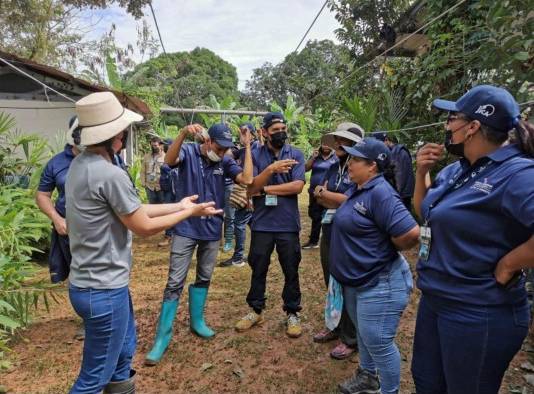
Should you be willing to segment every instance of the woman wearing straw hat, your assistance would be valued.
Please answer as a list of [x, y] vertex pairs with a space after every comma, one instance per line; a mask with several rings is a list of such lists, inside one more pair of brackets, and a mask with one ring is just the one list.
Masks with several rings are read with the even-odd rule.
[[76, 107], [81, 135], [81, 144], [87, 148], [73, 160], [67, 176], [66, 189], [66, 218], [72, 257], [69, 278], [70, 283], [69, 292], [70, 300], [76, 313], [84, 320], [86, 331], [81, 371], [70, 392], [79, 393], [134, 393], [135, 389], [131, 364], [136, 346], [136, 336], [133, 309], [128, 287], [130, 269], [132, 260], [131, 249], [132, 238], [130, 230], [141, 236], [153, 235], [191, 216], [205, 216], [221, 213], [213, 208], [213, 203], [195, 204], [196, 196], [188, 197], [174, 204], [142, 205], [138, 197], [135, 188], [126, 172], [112, 163], [112, 156], [122, 148], [127, 135], [127, 129], [133, 122], [142, 120], [141, 116], [122, 107], [116, 97], [111, 92], [98, 92], [83, 98], [76, 103]]

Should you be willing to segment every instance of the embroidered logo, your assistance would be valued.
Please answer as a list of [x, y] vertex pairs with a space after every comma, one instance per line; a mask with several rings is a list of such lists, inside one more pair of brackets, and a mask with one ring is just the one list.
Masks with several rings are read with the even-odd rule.
[[231, 133], [227, 132], [224, 132], [223, 134], [225, 138], [229, 139], [233, 138], [232, 137]]
[[386, 158], [386, 154], [384, 153], [380, 153], [377, 157], [378, 160], [384, 161]]
[[475, 111], [475, 114], [480, 114], [486, 117], [489, 117], [493, 115], [495, 111], [495, 107], [493, 105], [489, 104], [485, 104], [485, 105], [478, 106], [480, 107]]
[[493, 187], [493, 185], [488, 183], [487, 178], [486, 179], [485, 177], [484, 182], [476, 181], [471, 187], [471, 189], [477, 190], [482, 192], [486, 194], [488, 194], [492, 191]]
[[356, 202], [353, 207], [358, 212], [363, 215], [366, 215], [367, 213], [367, 209], [363, 204], [363, 202]]
[[223, 169], [220, 167], [218, 168], [213, 171], [213, 175], [218, 175], [222, 176], [223, 174]]

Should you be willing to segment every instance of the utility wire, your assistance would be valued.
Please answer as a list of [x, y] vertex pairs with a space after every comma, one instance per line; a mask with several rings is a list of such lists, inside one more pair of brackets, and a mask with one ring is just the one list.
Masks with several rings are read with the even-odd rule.
[[[378, 55], [363, 65], [353, 70], [338, 82], [339, 84], [338, 89], [342, 87], [344, 82], [348, 79], [355, 73], [360, 70], [372, 64], [377, 58], [381, 57], [405, 42], [412, 37], [442, 17], [451, 12], [462, 4], [466, 2], [466, 0], [460, 0], [460, 1], [437, 16], [435, 17], [412, 33]], [[319, 93], [310, 99], [309, 102], [311, 102], [320, 96], [331, 90], [330, 88]]]
[[150, 1], [149, 4], [150, 8], [154, 21], [157, 31], [162, 49], [165, 55], [166, 54], [167, 54], [163, 43], [162, 38], [158, 24], [154, 10], [152, 5], [152, 1]]
[[47, 89], [59, 95], [72, 102], [76, 102], [75, 100], [62, 93], [61, 93], [42, 82], [26, 72], [10, 63], [10, 62], [0, 57], [0, 61], [7, 65], [9, 67], [15, 70], [21, 74], [27, 77], [36, 82], [44, 88], [45, 92], [45, 95]]
[[300, 41], [294, 52], [297, 52], [301, 45], [304, 41], [320, 15], [327, 4], [328, 2], [328, 0], [326, 0], [308, 28], [304, 35]]

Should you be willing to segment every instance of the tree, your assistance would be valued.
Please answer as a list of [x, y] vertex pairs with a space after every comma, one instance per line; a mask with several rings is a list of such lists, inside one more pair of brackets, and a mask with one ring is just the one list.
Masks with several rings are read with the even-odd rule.
[[264, 108], [274, 103], [286, 103], [288, 97], [293, 97], [298, 103], [306, 108], [332, 107], [336, 92], [330, 91], [324, 92], [326, 87], [337, 83], [346, 73], [350, 63], [350, 54], [343, 46], [336, 45], [331, 40], [310, 41], [302, 51], [298, 53], [292, 52], [279, 64], [275, 66], [267, 62], [261, 67], [254, 70], [251, 80], [247, 82], [243, 100], [250, 108]]
[[192, 51], [163, 54], [139, 65], [132, 71], [125, 75], [125, 89], [130, 92], [134, 92], [143, 96], [154, 96], [159, 102], [178, 107], [195, 107], [201, 105], [209, 105], [211, 94], [218, 101], [230, 98], [235, 101], [238, 97], [237, 85], [238, 81], [237, 74], [235, 67], [218, 56], [210, 50], [203, 48], [196, 48]]

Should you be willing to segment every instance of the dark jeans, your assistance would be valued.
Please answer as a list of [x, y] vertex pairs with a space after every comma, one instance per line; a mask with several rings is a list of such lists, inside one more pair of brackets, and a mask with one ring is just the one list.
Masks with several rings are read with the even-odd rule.
[[527, 301], [520, 305], [484, 306], [471, 305], [452, 301], [436, 296], [423, 295], [420, 300], [415, 331], [412, 366], [412, 372], [417, 394], [498, 394], [503, 376], [511, 360], [519, 350], [528, 331], [529, 317], [529, 309]]
[[[357, 347], [357, 330], [346, 309], [346, 303], [343, 304], [341, 319], [335, 331], [338, 335], [341, 342], [348, 346], [353, 348]], [[320, 243], [320, 256], [324, 279], [326, 287], [328, 288], [328, 283], [330, 274], [329, 269], [329, 241], [331, 230], [331, 225], [323, 225], [323, 234]]]
[[132, 361], [136, 348], [136, 332], [132, 301], [127, 287], [115, 289], [102, 289], [80, 288], [70, 285], [69, 290], [70, 301], [75, 311], [84, 321], [85, 337], [81, 369], [79, 375], [70, 392], [71, 394], [84, 393], [92, 394], [101, 392], [108, 383], [126, 380], [130, 378]]
[[322, 216], [325, 208], [318, 204], [314, 196], [310, 193], [309, 198], [308, 215], [311, 219], [311, 230], [309, 239], [309, 243], [318, 244], [321, 230], [321, 224]]
[[195, 286], [200, 287], [209, 287], [216, 262], [219, 244], [219, 241], [215, 241], [197, 240], [185, 237], [174, 235], [172, 238], [169, 269], [167, 283], [163, 295], [163, 301], [171, 301], [179, 299], [182, 293], [194, 252], [196, 247], [196, 271]]
[[299, 238], [299, 233], [285, 232], [278, 233], [253, 231], [251, 234], [251, 243], [248, 257], [248, 261], [252, 271], [251, 284], [249, 292], [247, 296], [247, 304], [259, 314], [265, 307], [265, 297], [266, 279], [270, 262], [270, 258], [275, 246], [284, 276], [284, 285], [282, 296], [284, 304], [283, 310], [289, 313], [295, 313], [301, 310], [301, 296], [298, 270], [301, 259], [301, 252]]
[[71, 255], [68, 236], [59, 235], [56, 230], [52, 227], [51, 236], [51, 241], [49, 255], [49, 270], [52, 283], [57, 283], [66, 280], [69, 276], [71, 260]]
[[232, 259], [234, 261], [240, 261], [243, 259], [246, 240], [246, 226], [250, 221], [252, 217], [252, 211], [246, 208], [237, 209], [235, 210], [234, 221], [234, 228], [235, 242], [234, 253]]

